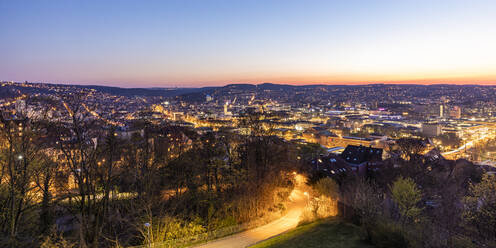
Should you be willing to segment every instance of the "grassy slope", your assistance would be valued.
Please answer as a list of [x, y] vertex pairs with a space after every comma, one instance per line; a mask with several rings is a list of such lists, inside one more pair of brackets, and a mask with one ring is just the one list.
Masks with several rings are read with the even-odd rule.
[[344, 223], [336, 219], [329, 219], [315, 222], [301, 226], [291, 231], [260, 243], [251, 247], [252, 248], [277, 248], [281, 247], [290, 248], [367, 248], [372, 248], [374, 247], [361, 241], [358, 227], [351, 224]]

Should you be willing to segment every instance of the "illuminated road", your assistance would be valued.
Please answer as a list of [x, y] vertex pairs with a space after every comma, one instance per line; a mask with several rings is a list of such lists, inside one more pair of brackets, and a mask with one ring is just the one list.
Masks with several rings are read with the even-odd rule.
[[[462, 153], [466, 150], [471, 148], [472, 147], [478, 142], [486, 140], [491, 137], [494, 137], [494, 135], [489, 135], [486, 127], [486, 131], [481, 131], [479, 134], [473, 133], [468, 137], [472, 139], [472, 140], [459, 147], [456, 149], [442, 153], [441, 155], [445, 156], [450, 155], [454, 155], [458, 153]], [[476, 136], [476, 138], [473, 137]]]
[[446, 152], [442, 153], [443, 156], [448, 155], [455, 153], [462, 152], [464, 149], [469, 148], [473, 145], [474, 142], [472, 141], [469, 142], [463, 145], [456, 149]]
[[238, 248], [247, 247], [282, 233], [296, 227], [299, 221], [299, 218], [307, 202], [307, 198], [301, 190], [295, 189], [291, 194], [290, 198], [292, 201], [288, 206], [288, 210], [287, 214], [279, 219], [260, 227], [229, 236], [221, 239], [215, 240], [196, 247], [199, 248]]

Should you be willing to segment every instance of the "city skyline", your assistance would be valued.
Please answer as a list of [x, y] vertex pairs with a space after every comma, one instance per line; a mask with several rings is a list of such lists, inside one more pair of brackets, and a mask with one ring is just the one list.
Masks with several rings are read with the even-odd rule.
[[496, 84], [496, 63], [489, 58], [496, 56], [496, 36], [490, 31], [496, 22], [496, 17], [490, 14], [496, 10], [496, 4], [486, 1], [475, 1], [468, 4], [462, 1], [438, 2], [420, 1], [374, 1], [363, 3], [356, 1], [313, 1], [309, 3], [294, 1], [247, 2], [235, 1], [175, 1], [138, 3], [128, 2], [27, 2], [2, 2], [4, 13], [0, 18], [0, 27], [5, 38], [0, 41], [0, 52], [4, 58], [0, 64], [0, 80], [129, 87], [187, 87], [218, 86], [235, 83], [327, 84], [411, 83], [424, 84], [440, 83], [457, 84]]

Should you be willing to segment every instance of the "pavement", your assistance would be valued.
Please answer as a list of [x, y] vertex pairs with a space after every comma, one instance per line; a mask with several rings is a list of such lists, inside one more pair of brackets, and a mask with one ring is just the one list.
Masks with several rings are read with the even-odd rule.
[[294, 189], [290, 196], [290, 202], [287, 206], [287, 213], [282, 217], [274, 221], [263, 226], [225, 237], [220, 239], [214, 240], [198, 246], [194, 246], [197, 248], [242, 248], [250, 246], [262, 241], [278, 235], [296, 227], [299, 221], [299, 218], [307, 203], [307, 196], [299, 189]]

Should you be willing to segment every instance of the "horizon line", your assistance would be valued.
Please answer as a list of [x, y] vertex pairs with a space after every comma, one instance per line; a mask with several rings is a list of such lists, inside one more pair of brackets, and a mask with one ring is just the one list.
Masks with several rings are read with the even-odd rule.
[[[266, 84], [293, 86], [356, 86], [379, 85], [406, 85], [429, 86], [441, 85], [454, 86], [485, 86], [492, 87], [496, 86], [496, 81], [488, 83], [470, 83], [462, 82], [464, 83], [450, 82], [422, 82], [423, 80], [390, 81], [378, 82], [340, 82], [318, 83], [294, 83], [290, 82], [288, 83], [260, 82], [228, 82], [220, 84], [204, 85], [193, 86], [189, 85], [180, 86], [178, 85], [150, 86], [141, 87], [137, 86], [121, 86], [114, 82], [106, 84], [92, 83], [71, 83], [49, 82], [21, 81], [2, 80], [1, 83], [14, 83], [18, 84], [27, 83], [36, 84], [57, 85], [72, 86], [95, 87], [111, 87], [129, 89], [149, 89], [172, 88], [198, 88], [219, 87], [223, 87], [231, 85], [254, 85], [256, 86]], [[410, 81], [421, 81], [416, 83]]]

